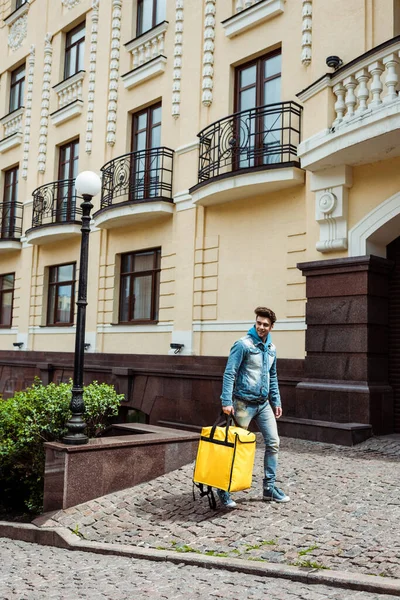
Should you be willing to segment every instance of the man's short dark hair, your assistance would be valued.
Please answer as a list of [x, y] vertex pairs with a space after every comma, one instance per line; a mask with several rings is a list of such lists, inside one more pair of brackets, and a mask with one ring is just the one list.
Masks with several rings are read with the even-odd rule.
[[257, 317], [260, 316], [260, 317], [269, 318], [271, 322], [271, 324], [273, 324], [277, 321], [275, 313], [270, 309], [266, 307], [258, 306], [254, 311]]

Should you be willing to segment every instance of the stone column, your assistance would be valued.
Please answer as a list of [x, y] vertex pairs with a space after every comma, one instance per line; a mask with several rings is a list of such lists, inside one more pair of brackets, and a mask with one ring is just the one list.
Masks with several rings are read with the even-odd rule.
[[340, 259], [302, 263], [297, 265], [306, 278], [306, 293], [307, 297], [306, 318], [307, 327], [306, 340], [305, 377], [296, 387], [296, 417], [333, 422], [372, 424], [374, 434], [392, 433], [394, 424], [392, 390], [388, 382], [388, 285], [392, 262], [374, 255]]

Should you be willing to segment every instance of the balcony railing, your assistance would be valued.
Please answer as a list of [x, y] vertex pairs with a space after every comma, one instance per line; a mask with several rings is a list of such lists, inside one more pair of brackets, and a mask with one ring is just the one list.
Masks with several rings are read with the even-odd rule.
[[11, 240], [18, 241], [22, 234], [23, 204], [18, 202], [4, 202], [0, 204], [0, 240]]
[[81, 208], [76, 206], [80, 201], [80, 197], [77, 196], [75, 188], [75, 179], [57, 181], [44, 185], [33, 191], [33, 203], [32, 228], [48, 225], [67, 223], [80, 223], [80, 218], [82, 213]]
[[207, 127], [198, 134], [200, 142], [198, 182], [201, 183], [213, 178], [244, 170], [276, 168], [285, 165], [299, 166], [299, 161], [297, 157], [297, 147], [300, 141], [301, 129], [301, 115], [302, 107], [294, 102], [283, 102], [247, 110], [233, 114], [214, 123]]
[[116, 204], [125, 203], [139, 203], [163, 200], [172, 203], [173, 150], [163, 147], [132, 152], [112, 160], [105, 164], [102, 168], [102, 185], [101, 210]]

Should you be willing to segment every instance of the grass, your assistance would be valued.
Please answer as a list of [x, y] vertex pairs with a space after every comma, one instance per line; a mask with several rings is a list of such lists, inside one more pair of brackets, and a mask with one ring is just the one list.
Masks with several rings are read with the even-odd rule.
[[329, 569], [329, 567], [327, 567], [315, 561], [307, 560], [301, 560], [290, 564], [292, 564], [292, 566], [309, 568], [316, 569]]
[[264, 541], [261, 541], [260, 543], [252, 545], [246, 545], [245, 550], [247, 552], [251, 551], [252, 550], [257, 550], [267, 545], [275, 545], [277, 544], [277, 540], [268, 540]]
[[317, 545], [313, 545], [305, 549], [299, 551], [298, 554], [299, 556], [303, 556], [311, 552], [316, 549], [318, 549], [318, 547]]

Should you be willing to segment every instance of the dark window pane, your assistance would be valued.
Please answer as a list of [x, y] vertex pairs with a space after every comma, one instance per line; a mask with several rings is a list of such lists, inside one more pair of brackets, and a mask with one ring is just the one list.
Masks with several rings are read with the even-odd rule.
[[154, 267], [154, 252], [149, 252], [145, 253], [135, 254], [134, 272], [152, 270]]
[[2, 277], [2, 289], [5, 290], [12, 290], [14, 287], [14, 274], [9, 274]]
[[58, 281], [61, 282], [68, 281], [72, 281], [74, 278], [74, 266], [75, 265], [71, 264], [69, 265], [65, 265], [58, 267]]
[[82, 23], [82, 24], [78, 26], [70, 32], [69, 31], [67, 46], [71, 45], [75, 43], [85, 36], [85, 23]]
[[138, 320], [151, 318], [151, 292], [152, 276], [148, 276], [136, 277], [134, 281], [134, 319]]
[[68, 285], [62, 285], [58, 286], [57, 310], [56, 321], [60, 323], [69, 323], [71, 319], [72, 288], [70, 284]]
[[274, 75], [280, 74], [281, 72], [281, 54], [279, 54], [266, 60], [265, 61], [265, 65], [264, 70], [265, 78], [268, 78]]
[[2, 295], [1, 318], [1, 325], [7, 325], [11, 326], [12, 306], [13, 295], [12, 291], [10, 292], [4, 292]]
[[133, 267], [134, 255], [130, 254], [126, 254], [122, 256], [121, 265], [121, 272], [125, 273], [127, 272], [131, 272], [133, 271]]
[[240, 86], [241, 88], [246, 87], [250, 85], [255, 85], [256, 81], [256, 74], [257, 72], [256, 65], [255, 65], [250, 66], [250, 67], [242, 69], [240, 73]]
[[141, 0], [138, 9], [138, 35], [152, 28], [153, 24], [153, 0]]
[[57, 286], [53, 285], [49, 287], [48, 304], [48, 324], [54, 324], [54, 311], [55, 307], [56, 291], [56, 287]]
[[122, 278], [121, 284], [120, 297], [120, 321], [126, 322], [129, 321], [129, 314], [130, 292], [130, 275]]

